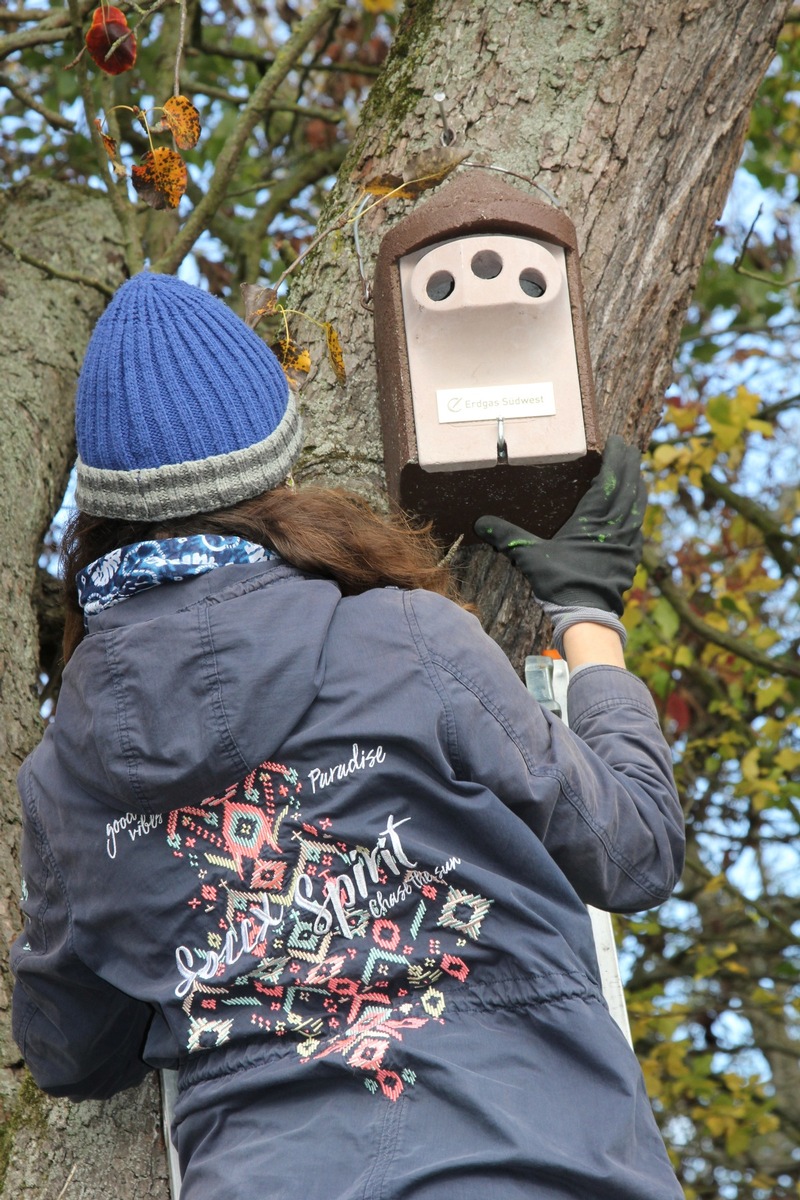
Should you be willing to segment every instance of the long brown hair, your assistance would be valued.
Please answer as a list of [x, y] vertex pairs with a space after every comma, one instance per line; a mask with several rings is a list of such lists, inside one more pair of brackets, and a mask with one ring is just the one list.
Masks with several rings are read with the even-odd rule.
[[313, 486], [296, 490], [279, 487], [225, 509], [157, 523], [131, 522], [75, 512], [64, 530], [61, 559], [65, 609], [64, 660], [68, 662], [84, 635], [83, 618], [77, 595], [77, 574], [108, 552], [141, 541], [200, 534], [236, 535], [275, 550], [284, 559], [297, 567], [335, 579], [345, 595], [354, 595], [374, 587], [390, 585], [431, 590], [458, 602], [457, 584], [449, 569], [440, 564], [442, 549], [432, 537], [429, 526], [417, 526], [401, 514], [385, 516], [376, 513], [363, 498], [343, 490]]

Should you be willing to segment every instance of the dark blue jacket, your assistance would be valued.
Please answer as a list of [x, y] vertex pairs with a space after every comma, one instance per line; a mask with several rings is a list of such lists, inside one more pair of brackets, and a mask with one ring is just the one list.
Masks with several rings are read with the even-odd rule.
[[75, 1099], [104, 1097], [140, 1081], [149, 1066], [178, 1067], [180, 1089], [174, 1132], [184, 1170], [184, 1199], [423, 1200], [583, 1197], [598, 1200], [678, 1200], [681, 1195], [651, 1114], [638, 1065], [603, 1002], [586, 903], [619, 912], [648, 908], [668, 898], [682, 870], [683, 828], [667, 751], [645, 686], [624, 670], [597, 666], [577, 672], [569, 691], [571, 730], [537, 706], [475, 618], [435, 594], [387, 588], [344, 599], [334, 584], [277, 562], [225, 567], [191, 581], [154, 588], [96, 615], [65, 672], [57, 717], [21, 771], [25, 931], [13, 946], [15, 1037], [40, 1087]]

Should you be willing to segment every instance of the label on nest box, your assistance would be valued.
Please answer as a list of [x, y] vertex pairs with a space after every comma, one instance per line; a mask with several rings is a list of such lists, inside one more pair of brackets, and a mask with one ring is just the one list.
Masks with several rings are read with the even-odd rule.
[[555, 415], [556, 410], [553, 384], [549, 382], [497, 385], [495, 386], [437, 389], [436, 393], [439, 423], [490, 421], [551, 416]]

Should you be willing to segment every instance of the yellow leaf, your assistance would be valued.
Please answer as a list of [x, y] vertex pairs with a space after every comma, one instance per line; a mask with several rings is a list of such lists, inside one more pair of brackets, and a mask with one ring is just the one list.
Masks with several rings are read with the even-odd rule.
[[403, 181], [401, 177], [390, 173], [382, 173], [367, 180], [363, 186], [367, 193], [378, 196], [385, 196], [393, 193], [397, 193], [398, 198], [411, 198], [403, 195]]
[[688, 431], [696, 425], [698, 417], [699, 405], [690, 405], [683, 407], [676, 407], [670, 406], [667, 411], [666, 420], [675, 425], [679, 432], [683, 433]]
[[752, 781], [758, 778], [759, 774], [759, 751], [758, 747], [754, 747], [744, 755], [741, 761], [741, 769], [743, 777], [748, 780]]
[[363, 185], [366, 192], [378, 196], [391, 195], [399, 199], [416, 199], [424, 190], [434, 187], [444, 180], [451, 171], [468, 156], [469, 151], [461, 148], [434, 146], [426, 149], [408, 159], [401, 176], [386, 172], [379, 173], [369, 178]]
[[704, 620], [709, 626], [722, 632], [728, 632], [728, 621], [722, 614], [714, 611], [704, 614]]
[[775, 757], [776, 764], [784, 771], [788, 773], [792, 772], [800, 767], [800, 751], [796, 751], [787, 747], [780, 750]]
[[709, 1113], [706, 1118], [706, 1125], [713, 1138], [724, 1135], [729, 1129], [731, 1122], [728, 1116]]
[[729, 957], [737, 952], [738, 948], [737, 944], [733, 942], [729, 942], [715, 947], [713, 949], [713, 953], [717, 959], [721, 960]]
[[760, 433], [763, 437], [768, 438], [774, 437], [775, 433], [774, 426], [769, 422], [757, 419], [752, 419], [747, 421], [745, 426], [748, 431]]
[[306, 380], [311, 364], [310, 352], [287, 335], [276, 344], [272, 348], [280, 362], [291, 388], [298, 392]]
[[334, 371], [338, 383], [343, 385], [346, 381], [346, 372], [341, 344], [337, 333], [332, 324], [326, 322], [323, 326], [325, 331], [328, 356]]
[[787, 684], [785, 679], [773, 676], [770, 680], [761, 680], [755, 694], [755, 706], [757, 711], [761, 712], [785, 694]]
[[302, 347], [292, 338], [288, 336], [278, 341], [275, 352], [284, 369], [289, 369], [303, 373], [309, 373], [311, 362], [310, 353], [306, 347]]
[[199, 112], [189, 99], [181, 94], [168, 99], [163, 106], [164, 119], [171, 131], [177, 145], [182, 149], [191, 149], [195, 147], [199, 139], [200, 133], [200, 121]]
[[731, 400], [731, 415], [734, 421], [740, 428], [744, 428], [748, 419], [754, 416], [761, 404], [761, 399], [757, 394], [740, 385]]
[[663, 469], [668, 467], [681, 457], [683, 451], [679, 448], [668, 444], [662, 444], [657, 446], [652, 455], [652, 460], [656, 469]]

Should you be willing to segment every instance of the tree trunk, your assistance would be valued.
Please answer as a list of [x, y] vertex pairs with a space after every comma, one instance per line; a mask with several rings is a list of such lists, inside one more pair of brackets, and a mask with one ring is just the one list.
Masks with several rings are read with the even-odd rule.
[[[448, 122], [471, 160], [516, 171], [551, 189], [578, 228], [601, 433], [620, 432], [644, 444], [657, 423], [681, 323], [741, 150], [750, 106], [790, 0], [422, 0], [408, 0], [394, 51], [365, 111], [360, 131], [323, 220], [335, 221], [359, 194], [352, 175], [402, 171], [409, 156], [439, 142], [442, 127], [433, 94], [444, 90]], [[17, 929], [15, 770], [37, 737], [37, 633], [31, 604], [39, 542], [58, 501], [72, 456], [72, 388], [89, 329], [103, 307], [103, 295], [90, 286], [54, 279], [0, 251], [4, 373], [2, 528], [6, 558], [0, 642], [0, 719], [3, 783], [2, 917], [8, 939]], [[3, 1196], [133, 1200], [166, 1195], [166, 1168], [152, 1085], [103, 1105], [50, 1104], [25, 1084], [8, 1030], [8, 981], [4, 978], [2, 1099], [6, 1117]], [[314, 372], [302, 396], [308, 433], [302, 474], [382, 496], [383, 462], [375, 395], [372, 315], [365, 308], [350, 228], [336, 244], [328, 238], [310, 259], [292, 289], [292, 306], [336, 325], [344, 344], [349, 376], [345, 387], [337, 387], [317, 345]], [[120, 274], [110, 213], [97, 194], [37, 182], [5, 197], [0, 208], [2, 237], [34, 256], [116, 287]], [[526, 585], [486, 549], [461, 552], [466, 595], [478, 598], [488, 628], [519, 666], [535, 632]], [[370, 279], [380, 238], [409, 206], [394, 199], [361, 219], [359, 238]]]
[[[353, 181], [385, 172], [400, 176], [411, 155], [439, 144], [442, 128], [434, 93], [444, 91], [447, 122], [472, 162], [495, 165], [533, 179], [555, 195], [578, 229], [601, 436], [616, 432], [645, 445], [659, 418], [681, 327], [696, 279], [740, 156], [753, 96], [770, 60], [788, 0], [516, 0], [494, 0], [478, 5], [469, 0], [408, 0], [396, 46], [368, 102], [357, 137], [323, 220], [333, 223], [352, 203], [358, 191]], [[383, 487], [383, 459], [377, 411], [372, 316], [361, 303], [362, 290], [353, 240], [347, 233], [336, 246], [323, 241], [292, 290], [291, 307], [336, 323], [346, 351], [347, 386], [336, 386], [320, 346], [313, 355], [316, 366], [302, 396], [309, 438], [299, 474], [345, 484], [379, 498]], [[465, 595], [478, 603], [486, 626], [518, 667], [530, 648], [537, 624], [524, 617], [530, 598], [523, 581], [482, 546], [460, 554]], [[371, 278], [380, 237], [418, 201], [389, 200], [363, 217], [358, 227], [366, 275]], [[507, 176], [506, 180], [542, 199], [529, 185]]]
[[[3, 381], [0, 420], [4, 440], [0, 497], [0, 537], [5, 554], [0, 609], [0, 794], [3, 834], [0, 850], [0, 919], [7, 944], [19, 931], [18, 804], [15, 780], [19, 765], [41, 735], [38, 698], [39, 640], [33, 598], [43, 538], [61, 501], [74, 457], [73, 392], [85, 345], [106, 300], [103, 292], [92, 285], [49, 276], [37, 267], [0, 248], [0, 371]], [[0, 976], [2, 1135], [0, 1139], [0, 1189], [1, 1195], [53, 1200], [60, 1196], [163, 1198], [168, 1194], [156, 1090], [152, 1084], [104, 1104], [73, 1105], [51, 1101], [36, 1089], [23, 1069], [10, 1032], [10, 978], [5, 958]], [[98, 280], [110, 292], [122, 281], [122, 260], [111, 210], [101, 194], [37, 179], [0, 196], [0, 230], [5, 241], [26, 256], [50, 264], [63, 274]]]

